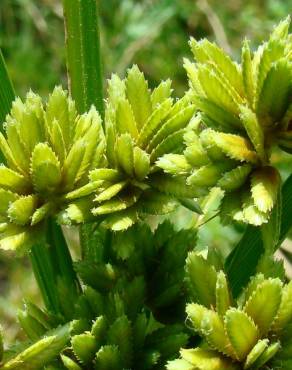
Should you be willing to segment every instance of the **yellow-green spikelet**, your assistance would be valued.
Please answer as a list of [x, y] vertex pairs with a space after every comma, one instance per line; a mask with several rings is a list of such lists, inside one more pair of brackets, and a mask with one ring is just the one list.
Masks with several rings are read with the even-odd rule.
[[[1, 233], [0, 246], [5, 249], [17, 249], [30, 246], [38, 236], [41, 227], [48, 216], [56, 216], [65, 205], [89, 194], [98, 183], [88, 185], [88, 175], [89, 171], [102, 163], [104, 159], [105, 140], [99, 115], [93, 107], [88, 113], [79, 116], [76, 111], [74, 103], [62, 88], [57, 87], [49, 97], [48, 101], [45, 105], [39, 96], [31, 92], [27, 94], [25, 101], [18, 98], [14, 101], [10, 114], [6, 118], [4, 134], [0, 134], [0, 149], [5, 157], [6, 163], [0, 166], [0, 203]], [[90, 217], [89, 209], [88, 213], [83, 217]]]

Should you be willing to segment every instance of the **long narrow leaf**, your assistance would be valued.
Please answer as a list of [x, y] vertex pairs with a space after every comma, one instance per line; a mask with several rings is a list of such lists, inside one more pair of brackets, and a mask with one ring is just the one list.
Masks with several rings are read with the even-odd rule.
[[258, 262], [261, 256], [264, 252], [264, 248], [261, 236], [260, 228], [252, 226], [248, 226], [242, 238], [237, 245], [233, 251], [231, 252], [226, 261], [225, 266], [228, 276], [230, 283], [230, 287], [232, 291], [234, 297], [236, 297], [240, 294], [241, 290], [248, 282], [251, 276], [254, 275]]
[[32, 247], [30, 254], [30, 258], [32, 265], [35, 278], [37, 282], [43, 298], [46, 308], [51, 312], [55, 314], [59, 313], [59, 303], [58, 298], [56, 294], [55, 287], [55, 281], [52, 261], [51, 260], [48, 249], [44, 243], [41, 243]]
[[282, 188], [282, 210], [281, 225], [279, 243], [279, 247], [282, 242], [283, 242], [292, 226], [292, 219], [291, 215], [292, 211], [292, 176], [291, 174], [285, 182]]
[[72, 288], [78, 290], [79, 284], [77, 280], [76, 274], [72, 262], [72, 258], [62, 231], [61, 227], [53, 220], [49, 219], [48, 224], [48, 230], [47, 235], [49, 235], [48, 240], [52, 247], [51, 250], [53, 259], [56, 254], [57, 258], [54, 262], [54, 266], [57, 271], [56, 271], [65, 281], [67, 285], [73, 284]]

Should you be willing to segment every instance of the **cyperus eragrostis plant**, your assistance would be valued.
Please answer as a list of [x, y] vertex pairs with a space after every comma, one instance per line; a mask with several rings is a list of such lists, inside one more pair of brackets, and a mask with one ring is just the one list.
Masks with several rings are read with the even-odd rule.
[[[289, 19], [280, 24], [267, 42], [254, 53], [244, 44], [241, 64], [232, 61], [222, 50], [207, 41], [190, 41], [197, 63], [185, 62], [191, 83], [184, 97], [174, 101], [168, 79], [151, 92], [143, 75], [135, 65], [123, 80], [114, 75], [109, 82], [104, 123], [90, 103], [96, 104], [102, 115], [104, 111], [101, 71], [98, 61], [99, 51], [96, 1], [63, 1], [66, 18], [70, 90], [80, 112], [89, 111], [81, 116], [77, 114], [73, 102], [62, 89], [56, 88], [45, 105], [37, 95], [29, 93], [25, 101], [16, 100], [6, 120], [4, 135], [0, 135], [0, 148], [7, 161], [0, 168], [0, 247], [21, 250], [32, 246], [30, 253], [34, 273], [44, 300], [45, 308], [41, 309], [29, 302], [17, 317], [29, 340], [4, 351], [0, 335], [0, 369], [13, 370], [82, 370], [147, 370], [195, 370], [290, 369], [291, 365], [292, 285], [284, 283], [282, 266], [274, 261], [272, 255], [291, 226], [291, 176], [286, 182], [279, 197], [280, 177], [271, 160], [272, 147], [277, 144], [289, 153], [291, 146], [291, 37], [288, 33]], [[208, 213], [214, 192], [225, 195], [220, 210], [223, 219], [233, 219], [256, 225], [271, 222], [260, 228], [248, 226], [242, 239], [223, 263], [216, 252], [208, 253], [206, 259], [194, 252], [195, 227], [179, 230], [168, 222], [161, 223], [155, 231], [140, 221], [150, 214], [166, 214], [181, 204], [197, 212], [194, 199], [204, 195], [214, 186], [219, 187], [201, 202]], [[53, 218], [64, 224], [80, 223], [80, 261], [73, 262], [62, 230]], [[11, 107], [14, 94], [0, 54], [0, 79], [10, 92], [6, 95], [0, 84], [1, 116], [5, 116]], [[179, 360], [179, 348], [194, 348], [181, 351]], [[189, 253], [185, 275], [185, 259]]]

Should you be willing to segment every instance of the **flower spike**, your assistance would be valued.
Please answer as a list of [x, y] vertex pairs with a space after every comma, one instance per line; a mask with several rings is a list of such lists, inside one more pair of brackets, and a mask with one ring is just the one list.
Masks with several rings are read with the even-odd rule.
[[[233, 219], [258, 226], [268, 221], [272, 209], [275, 205], [280, 184], [280, 175], [271, 163], [271, 150], [276, 145], [287, 152], [292, 153], [292, 63], [291, 56], [292, 48], [291, 37], [288, 33], [290, 16], [275, 28], [268, 41], [263, 43], [255, 52], [251, 51], [247, 40], [243, 41], [241, 63], [234, 62], [220, 47], [204, 39], [199, 42], [191, 38], [190, 45], [196, 62], [185, 61], [185, 68], [189, 77], [192, 99], [197, 111], [197, 124], [189, 126], [191, 132], [185, 134], [186, 149], [184, 153], [185, 159], [177, 157], [170, 163], [170, 157], [160, 159], [158, 165], [170, 174], [178, 176], [189, 173], [188, 184], [211, 188], [218, 185], [226, 193], [220, 209], [223, 222]], [[238, 199], [231, 207], [231, 199]]]
[[[143, 74], [135, 65], [128, 71], [126, 79], [122, 80], [114, 74], [108, 84], [108, 96], [106, 104], [105, 121], [106, 155], [107, 162], [105, 166], [98, 166], [89, 173], [91, 183], [98, 182], [102, 183], [96, 189], [93, 201], [92, 213], [107, 227], [116, 231], [125, 230], [147, 214], [164, 214], [173, 211], [179, 203], [187, 198], [192, 199], [201, 195], [202, 191], [199, 186], [187, 185], [185, 179], [176, 179], [162, 171], [156, 164], [157, 159], [167, 153], [169, 166], [176, 158], [176, 154], [169, 153], [183, 153], [183, 136], [196, 108], [191, 101], [191, 93], [176, 102], [171, 96], [171, 85], [169, 80], [162, 82], [154, 91], [150, 90]], [[63, 219], [75, 221], [69, 206], [64, 212]]]
[[266, 279], [263, 274], [258, 274], [252, 278], [237, 301], [233, 299], [231, 291], [228, 285], [228, 279], [223, 271], [214, 267], [210, 261], [209, 254], [206, 258], [192, 251], [187, 260], [187, 278], [191, 295], [199, 303], [191, 303], [187, 305], [186, 310], [188, 320], [196, 333], [203, 339], [202, 344], [196, 349], [181, 350], [181, 358], [168, 363], [167, 370], [178, 369], [250, 369], [255, 370], [259, 369], [276, 368], [281, 364], [281, 368], [289, 370], [292, 344], [290, 330], [292, 324], [291, 283], [285, 285], [279, 278], [272, 278]]
[[[79, 116], [76, 111], [74, 103], [62, 88], [56, 87], [45, 105], [39, 96], [31, 92], [28, 93], [24, 102], [18, 98], [14, 101], [10, 114], [6, 117], [5, 134], [0, 134], [0, 146], [7, 163], [0, 166], [1, 229], [0, 240], [0, 248], [22, 250], [31, 246], [40, 236], [40, 232], [45, 221], [48, 216], [55, 216], [69, 203], [89, 195], [96, 188], [92, 185], [88, 186], [88, 175], [89, 171], [104, 160], [103, 154], [105, 146], [105, 140], [99, 115], [93, 107], [88, 113]], [[80, 222], [93, 217], [89, 209]]]

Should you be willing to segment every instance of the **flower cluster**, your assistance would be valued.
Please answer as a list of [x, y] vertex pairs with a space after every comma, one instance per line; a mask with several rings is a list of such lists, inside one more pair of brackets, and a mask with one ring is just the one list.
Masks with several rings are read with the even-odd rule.
[[[228, 286], [228, 282], [225, 274], [222, 270], [218, 271], [202, 256], [192, 252], [187, 259], [187, 273], [191, 288], [191, 292], [196, 299], [198, 303], [188, 304], [186, 310], [189, 320], [193, 328], [203, 339], [202, 344], [194, 349], [181, 349], [181, 359], [169, 362], [167, 370], [189, 370], [198, 369], [211, 370], [228, 369], [232, 370], [249, 369], [264, 369], [271, 364], [273, 369], [289, 369], [291, 365], [291, 339], [290, 332], [292, 325], [292, 282], [285, 284], [278, 278], [265, 279], [264, 274], [258, 274], [253, 277], [238, 300], [234, 299]], [[204, 283], [200, 277], [204, 276]]]
[[[28, 93], [24, 102], [18, 98], [14, 101], [11, 113], [7, 116], [5, 126], [5, 135], [0, 134], [0, 147], [7, 163], [0, 166], [0, 203], [1, 233], [0, 246], [5, 249], [17, 249], [37, 242], [38, 234], [47, 217], [56, 214], [68, 203], [87, 194], [89, 190], [83, 187], [86, 185], [89, 171], [102, 163], [105, 141], [100, 118], [94, 107], [86, 114], [79, 116], [76, 111], [74, 103], [61, 88], [57, 87], [49, 97], [47, 104], [43, 104], [41, 98], [32, 92]], [[89, 185], [93, 187], [98, 184]]]
[[127, 78], [122, 80], [114, 74], [109, 83], [104, 129], [100, 117], [93, 106], [89, 112], [82, 115], [77, 114], [74, 103], [61, 88], [56, 88], [44, 105], [40, 97], [30, 92], [24, 102], [17, 98], [5, 123], [5, 135], [0, 134], [0, 148], [6, 159], [6, 164], [0, 167], [1, 237], [0, 246], [5, 249], [15, 249], [35, 243], [47, 217], [56, 215], [60, 224], [77, 224], [95, 220], [116, 231], [125, 229], [147, 214], [163, 214], [171, 212], [181, 203], [196, 209], [196, 204], [190, 200], [206, 192], [197, 186], [187, 185], [185, 178], [175, 179], [165, 173], [155, 164], [158, 157], [171, 152], [183, 153], [183, 136], [195, 109], [191, 101], [191, 92], [176, 102], [171, 96], [171, 84], [169, 80], [162, 83], [151, 92], [143, 75], [135, 65], [128, 73]]
[[234, 61], [217, 46], [204, 39], [198, 42], [192, 39], [190, 43], [196, 62], [185, 61], [185, 67], [187, 71], [194, 96], [193, 102], [198, 113], [190, 131], [185, 135], [186, 147], [183, 157], [170, 155], [160, 159], [159, 166], [175, 175], [190, 173], [187, 183], [194, 186], [212, 187], [217, 185], [226, 192], [221, 208], [222, 217], [257, 225], [267, 222], [271, 211], [276, 202], [280, 181], [279, 173], [270, 163], [271, 152], [273, 145], [278, 145], [284, 150], [291, 152], [292, 144], [292, 46], [291, 37], [288, 33], [290, 19], [288, 18], [276, 27], [268, 41], [262, 44], [255, 52], [251, 52], [248, 41], [243, 42], [241, 65]]
[[176, 356], [180, 348], [186, 346], [189, 336], [183, 324], [184, 307], [186, 303], [186, 292], [184, 278], [185, 260], [189, 251], [193, 249], [197, 233], [193, 230], [182, 230], [178, 233], [169, 222], [163, 222], [153, 233], [146, 224], [135, 225], [125, 232], [114, 233], [109, 240], [109, 231], [101, 227], [97, 229], [94, 224], [88, 224], [82, 229], [83, 259], [74, 265], [83, 284], [83, 291], [75, 299], [73, 305], [68, 286], [59, 285], [61, 314], [57, 316], [43, 310], [26, 301], [25, 309], [18, 314], [19, 321], [29, 340], [30, 347], [24, 349], [20, 346], [10, 351], [5, 349], [2, 360], [3, 349], [0, 342], [0, 368], [5, 370], [58, 369], [78, 370], [99, 369], [109, 369], [116, 370], [131, 369], [160, 370], [165, 369], [165, 363]]
[[[91, 183], [100, 183], [93, 198], [92, 214], [107, 227], [115, 231], [126, 229], [143, 216], [149, 214], [165, 214], [173, 210], [180, 202], [184, 203], [185, 198], [194, 198], [205, 192], [197, 186], [187, 185], [185, 178], [174, 178], [164, 173], [156, 164], [157, 158], [167, 153], [183, 153], [183, 136], [187, 126], [194, 113], [195, 108], [191, 100], [191, 93], [186, 94], [182, 99], [175, 101], [171, 96], [171, 84], [169, 80], [163, 82], [152, 91], [148, 88], [148, 84], [139, 68], [135, 66], [129, 70], [126, 78], [122, 80], [114, 74], [108, 84], [108, 98], [106, 104], [105, 120], [106, 154], [107, 164], [92, 171], [89, 176]], [[64, 218], [73, 221], [79, 221], [79, 204], [69, 206], [64, 213]]]
[[5, 165], [0, 166], [0, 244], [2, 248], [16, 249], [20, 246], [28, 246], [34, 243], [45, 220], [50, 216], [57, 216], [60, 224], [82, 223], [94, 220], [115, 231], [125, 230], [146, 215], [170, 213], [180, 204], [198, 212], [194, 199], [205, 195], [211, 187], [219, 186], [226, 192], [220, 208], [223, 219], [233, 219], [256, 225], [266, 223], [276, 202], [281, 181], [279, 174], [270, 161], [271, 148], [276, 144], [286, 151], [292, 151], [292, 102], [292, 42], [288, 32], [289, 18], [276, 28], [268, 41], [252, 54], [246, 41], [243, 46], [241, 64], [232, 61], [220, 48], [205, 40], [198, 42], [191, 40], [191, 46], [197, 63], [185, 62], [190, 81], [190, 89], [182, 99], [173, 100], [170, 80], [164, 81], [152, 91], [137, 66], [132, 67], [123, 81], [114, 74], [109, 82], [104, 125], [94, 107], [87, 113], [78, 116], [73, 102], [61, 88], [56, 88], [45, 105], [39, 96], [29, 92], [24, 102], [17, 98], [5, 122], [5, 135], [0, 134], [0, 148], [6, 160]]

